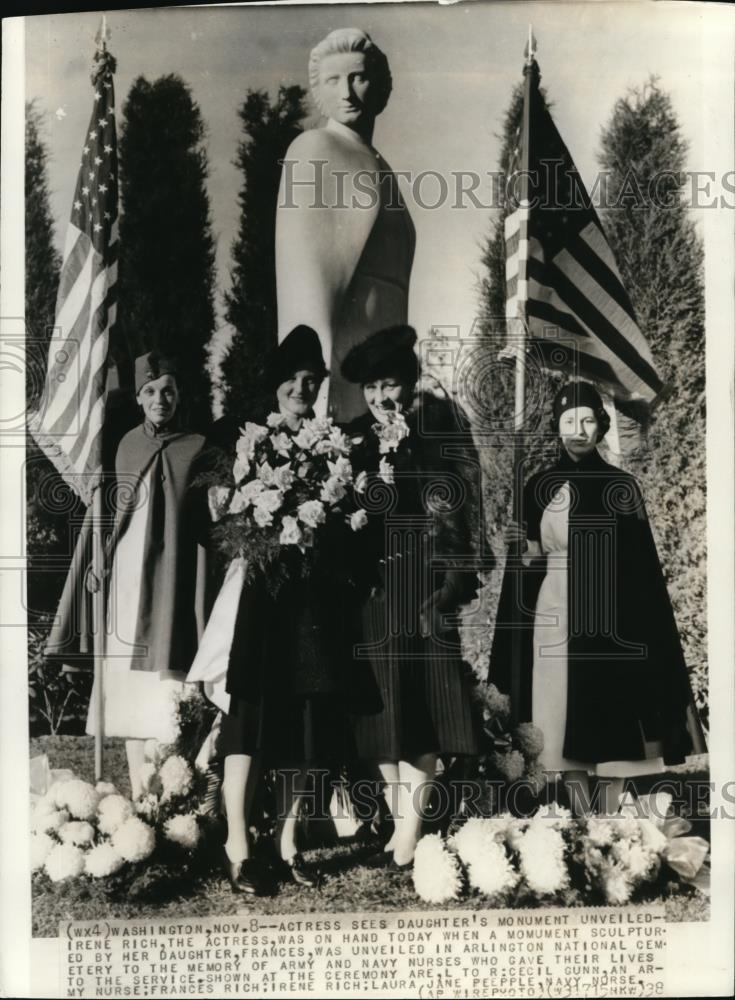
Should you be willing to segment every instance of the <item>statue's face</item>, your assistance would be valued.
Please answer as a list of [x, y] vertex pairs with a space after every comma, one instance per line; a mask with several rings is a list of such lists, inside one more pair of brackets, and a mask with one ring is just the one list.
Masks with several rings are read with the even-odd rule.
[[339, 123], [353, 128], [366, 119], [375, 117], [371, 99], [371, 92], [373, 85], [366, 68], [364, 54], [360, 52], [331, 53], [323, 57], [319, 66], [319, 80], [318, 91], [316, 96], [323, 114]]

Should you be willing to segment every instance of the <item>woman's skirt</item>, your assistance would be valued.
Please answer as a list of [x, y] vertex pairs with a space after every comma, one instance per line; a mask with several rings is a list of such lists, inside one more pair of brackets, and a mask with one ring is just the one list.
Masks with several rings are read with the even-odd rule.
[[[148, 508], [144, 503], [132, 515], [127, 529], [121, 538], [115, 552], [110, 572], [104, 659], [102, 665], [102, 696], [104, 735], [109, 736], [142, 739], [154, 738], [163, 743], [174, 743], [178, 734], [177, 709], [179, 700], [194, 692], [194, 687], [184, 682], [185, 673], [166, 671], [132, 669], [133, 653], [139, 651], [135, 645], [140, 606]], [[92, 736], [97, 728], [98, 686], [96, 679], [93, 685], [85, 731]]]
[[477, 706], [472, 696], [474, 679], [471, 668], [461, 659], [458, 634], [455, 628], [442, 634], [440, 638], [409, 634], [409, 629], [389, 629], [389, 616], [384, 590], [366, 601], [362, 613], [362, 643], [355, 649], [356, 669], [366, 662], [369, 667], [370, 690], [360, 690], [356, 699], [360, 706], [352, 717], [352, 735], [357, 756], [363, 759], [384, 761], [411, 760], [423, 754], [472, 755], [479, 753], [480, 721]]
[[664, 768], [660, 744], [645, 743], [646, 758], [638, 760], [594, 762], [574, 760], [565, 757], [563, 750], [567, 721], [568, 658], [568, 614], [566, 553], [560, 559], [548, 558], [548, 569], [537, 598], [533, 645], [532, 722], [544, 733], [544, 748], [541, 759], [544, 769], [549, 772], [578, 770], [602, 777], [633, 777], [661, 772]]
[[264, 696], [259, 702], [252, 702], [239, 698], [232, 698], [229, 712], [223, 716], [216, 752], [221, 757], [243, 754], [250, 756], [259, 756], [264, 766], [278, 768], [306, 766], [310, 767], [340, 765], [349, 755], [347, 748], [347, 722], [345, 714], [335, 697], [327, 695], [285, 698], [281, 695]]

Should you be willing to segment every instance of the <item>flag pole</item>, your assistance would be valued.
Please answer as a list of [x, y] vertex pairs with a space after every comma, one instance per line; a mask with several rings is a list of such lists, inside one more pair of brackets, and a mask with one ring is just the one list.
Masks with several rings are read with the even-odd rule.
[[[104, 675], [103, 666], [105, 643], [106, 609], [106, 592], [105, 557], [102, 533], [104, 511], [103, 509], [101, 484], [93, 491], [92, 502], [92, 570], [98, 582], [92, 597], [92, 624], [93, 640], [95, 716], [96, 720], [94, 736], [94, 765], [95, 781], [101, 781], [103, 774], [104, 714]], [[106, 43], [108, 35], [106, 17], [103, 13], [100, 27], [95, 39], [99, 53], [106, 54]], [[105, 381], [107, 364], [105, 363]]]
[[92, 570], [98, 582], [97, 588], [92, 597], [92, 630], [93, 634], [95, 715], [96, 721], [94, 736], [95, 743], [94, 761], [95, 781], [101, 781], [103, 772], [104, 709], [103, 668], [105, 629], [105, 556], [102, 535], [103, 508], [102, 501], [102, 489], [98, 486], [94, 491], [92, 499]]
[[[514, 430], [512, 456], [513, 472], [513, 496], [512, 500], [513, 520], [519, 524], [523, 518], [522, 500], [523, 488], [523, 434], [525, 414], [527, 321], [527, 279], [529, 199], [529, 164], [531, 87], [537, 82], [538, 67], [535, 61], [536, 44], [530, 23], [525, 52], [523, 114], [521, 132], [521, 158], [519, 264], [517, 292], [514, 412]], [[522, 637], [520, 629], [520, 617], [522, 586], [521, 561], [523, 553], [523, 545], [518, 540], [512, 554], [516, 561], [514, 615], [511, 634], [511, 716], [513, 724], [517, 724], [520, 717], [522, 663]]]

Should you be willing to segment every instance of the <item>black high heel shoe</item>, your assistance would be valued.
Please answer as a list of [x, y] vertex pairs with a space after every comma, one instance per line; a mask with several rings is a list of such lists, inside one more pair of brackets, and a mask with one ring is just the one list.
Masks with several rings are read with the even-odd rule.
[[316, 889], [321, 885], [321, 874], [318, 870], [307, 867], [303, 857], [300, 853], [297, 853], [290, 858], [281, 860], [284, 874], [287, 880], [306, 888]]
[[273, 887], [267, 879], [256, 861], [252, 859], [246, 859], [236, 862], [231, 862], [223, 846], [222, 851], [222, 868], [233, 892], [253, 896], [271, 895]]

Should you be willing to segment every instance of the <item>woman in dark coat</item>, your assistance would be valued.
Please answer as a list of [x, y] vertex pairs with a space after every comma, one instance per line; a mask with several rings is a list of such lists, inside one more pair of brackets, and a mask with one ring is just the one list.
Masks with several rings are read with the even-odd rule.
[[[467, 522], [466, 481], [441, 450], [457, 430], [449, 402], [429, 397], [410, 409], [419, 372], [414, 347], [416, 335], [411, 327], [400, 327], [378, 332], [349, 353], [342, 366], [343, 377], [361, 386], [369, 411], [344, 428], [355, 444], [351, 462], [364, 481], [363, 505], [368, 514], [368, 526], [357, 537], [357, 568], [362, 601], [354, 656], [367, 667], [366, 687], [356, 693], [361, 703], [352, 720], [357, 757], [379, 765], [396, 829], [388, 846], [394, 868], [410, 867], [421, 829], [421, 816], [439, 755], [476, 755], [479, 731], [472, 695], [472, 669], [462, 660], [456, 621], [457, 609], [476, 595], [471, 523]], [[405, 426], [393, 416], [401, 410], [406, 414]], [[385, 428], [395, 447], [386, 444]]]
[[[664, 764], [682, 763], [686, 754], [705, 749], [693, 709], [687, 670], [667, 590], [639, 487], [633, 476], [605, 462], [596, 448], [610, 424], [598, 392], [587, 382], [573, 382], [560, 389], [553, 404], [554, 428], [562, 441], [558, 464], [531, 477], [523, 491], [523, 525], [511, 524], [505, 538], [511, 545], [519, 542], [524, 553], [520, 570], [507, 567], [499, 604], [491, 660], [490, 678], [501, 690], [514, 694], [511, 672], [511, 628], [522, 628], [523, 642], [520, 677], [515, 688], [518, 718], [532, 721], [544, 731], [545, 746], [542, 758], [547, 771], [561, 772], [574, 805], [577, 790], [588, 799], [588, 775], [600, 777], [602, 809], [609, 814], [616, 811], [624, 779], [663, 770]], [[520, 610], [514, 595], [518, 584], [522, 597]]]
[[[328, 524], [321, 534], [310, 575], [305, 579], [296, 563], [273, 595], [263, 574], [244, 584], [227, 615], [232, 635], [226, 656], [226, 690], [230, 704], [222, 720], [216, 756], [224, 758], [223, 794], [228, 827], [224, 863], [233, 891], [258, 895], [270, 890], [264, 871], [249, 857], [248, 818], [254, 788], [260, 767], [279, 768], [278, 784], [280, 792], [278, 846], [287, 879], [312, 888], [318, 884], [318, 874], [308, 869], [296, 846], [296, 829], [300, 801], [305, 791], [309, 767], [339, 760], [343, 748], [338, 699], [349, 654], [348, 638], [339, 604], [345, 595], [333, 575], [337, 555], [331, 550]], [[288, 435], [297, 434], [305, 418], [313, 417], [313, 406], [326, 371], [317, 334], [304, 326], [295, 328], [273, 352], [267, 366], [266, 381], [274, 396], [264, 415], [278, 411], [287, 419], [280, 429]]]

